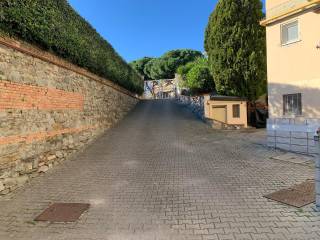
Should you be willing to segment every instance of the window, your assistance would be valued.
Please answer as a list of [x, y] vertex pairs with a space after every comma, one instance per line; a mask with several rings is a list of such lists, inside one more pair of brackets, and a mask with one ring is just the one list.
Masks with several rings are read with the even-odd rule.
[[296, 93], [298, 94], [292, 94], [284, 95], [283, 98], [283, 107], [284, 115], [302, 115], [302, 97], [301, 93]]
[[299, 35], [299, 27], [298, 20], [296, 20], [296, 21], [285, 24], [281, 26], [281, 41], [282, 45], [284, 45], [296, 42], [300, 40]]
[[240, 106], [238, 103], [237, 105], [233, 105], [233, 118], [240, 118]]

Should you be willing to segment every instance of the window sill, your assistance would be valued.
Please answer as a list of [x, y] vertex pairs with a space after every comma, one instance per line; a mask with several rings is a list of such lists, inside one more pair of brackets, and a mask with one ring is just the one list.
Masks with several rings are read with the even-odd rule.
[[281, 47], [284, 47], [292, 45], [296, 43], [298, 43], [302, 41], [301, 39], [297, 40], [296, 40], [285, 43], [281, 43]]

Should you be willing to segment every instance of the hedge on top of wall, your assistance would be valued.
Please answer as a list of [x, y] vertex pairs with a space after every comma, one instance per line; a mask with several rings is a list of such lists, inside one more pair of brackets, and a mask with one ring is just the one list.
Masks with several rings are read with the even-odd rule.
[[141, 94], [143, 90], [143, 81], [139, 75], [118, 55], [111, 45], [98, 34], [95, 29], [72, 8], [66, 0], [0, 0], [0, 31], [11, 36], [17, 37], [30, 43], [34, 44], [63, 58], [100, 76], [110, 80], [135, 93]]

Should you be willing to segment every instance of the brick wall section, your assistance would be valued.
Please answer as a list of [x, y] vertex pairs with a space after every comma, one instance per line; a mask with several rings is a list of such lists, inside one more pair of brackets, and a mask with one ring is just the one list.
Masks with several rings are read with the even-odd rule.
[[64, 91], [61, 90], [35, 86], [31, 86], [23, 84], [12, 83], [7, 81], [0, 81], [0, 110], [13, 109], [28, 109], [51, 110], [66, 110], [77, 109], [82, 110], [83, 108], [84, 97], [80, 94]]
[[132, 94], [107, 80], [101, 78], [52, 55], [26, 44], [0, 37], [0, 194], [6, 194], [22, 185], [31, 178], [36, 176], [68, 158], [83, 148], [125, 116], [135, 105], [139, 100]]

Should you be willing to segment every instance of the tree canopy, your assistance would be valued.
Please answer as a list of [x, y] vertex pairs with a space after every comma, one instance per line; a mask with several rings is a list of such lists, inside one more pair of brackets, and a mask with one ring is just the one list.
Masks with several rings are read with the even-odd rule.
[[203, 58], [199, 58], [193, 62], [188, 63], [185, 65], [178, 68], [177, 73], [181, 76], [183, 81], [182, 85], [188, 89], [192, 94], [207, 93], [212, 91], [216, 88], [215, 87], [214, 81], [209, 69], [208, 65], [208, 61], [206, 58], [202, 57]]
[[208, 55], [209, 63], [209, 67], [215, 81], [216, 89], [220, 94], [246, 97], [250, 100], [255, 100], [260, 95], [266, 92], [266, 56], [265, 33], [265, 29], [259, 25], [259, 21], [263, 18], [262, 5], [261, 0], [219, 0], [215, 10], [210, 17], [205, 36], [205, 48]]
[[[149, 57], [144, 57], [144, 58], [137, 60], [131, 62], [130, 65], [133, 69], [143, 77], [145, 77], [146, 73], [145, 75], [145, 68], [148, 63], [152, 60], [154, 59]], [[148, 78], [147, 76], [146, 78]]]
[[131, 62], [130, 65], [139, 73], [143, 76], [145, 80], [170, 79], [174, 78], [175, 73], [179, 66], [185, 65], [186, 63], [191, 62], [195, 60], [199, 57], [203, 57], [202, 53], [198, 51], [187, 49], [180, 49], [178, 50], [173, 50], [166, 53], [159, 58], [151, 58], [145, 57], [141, 59]]

